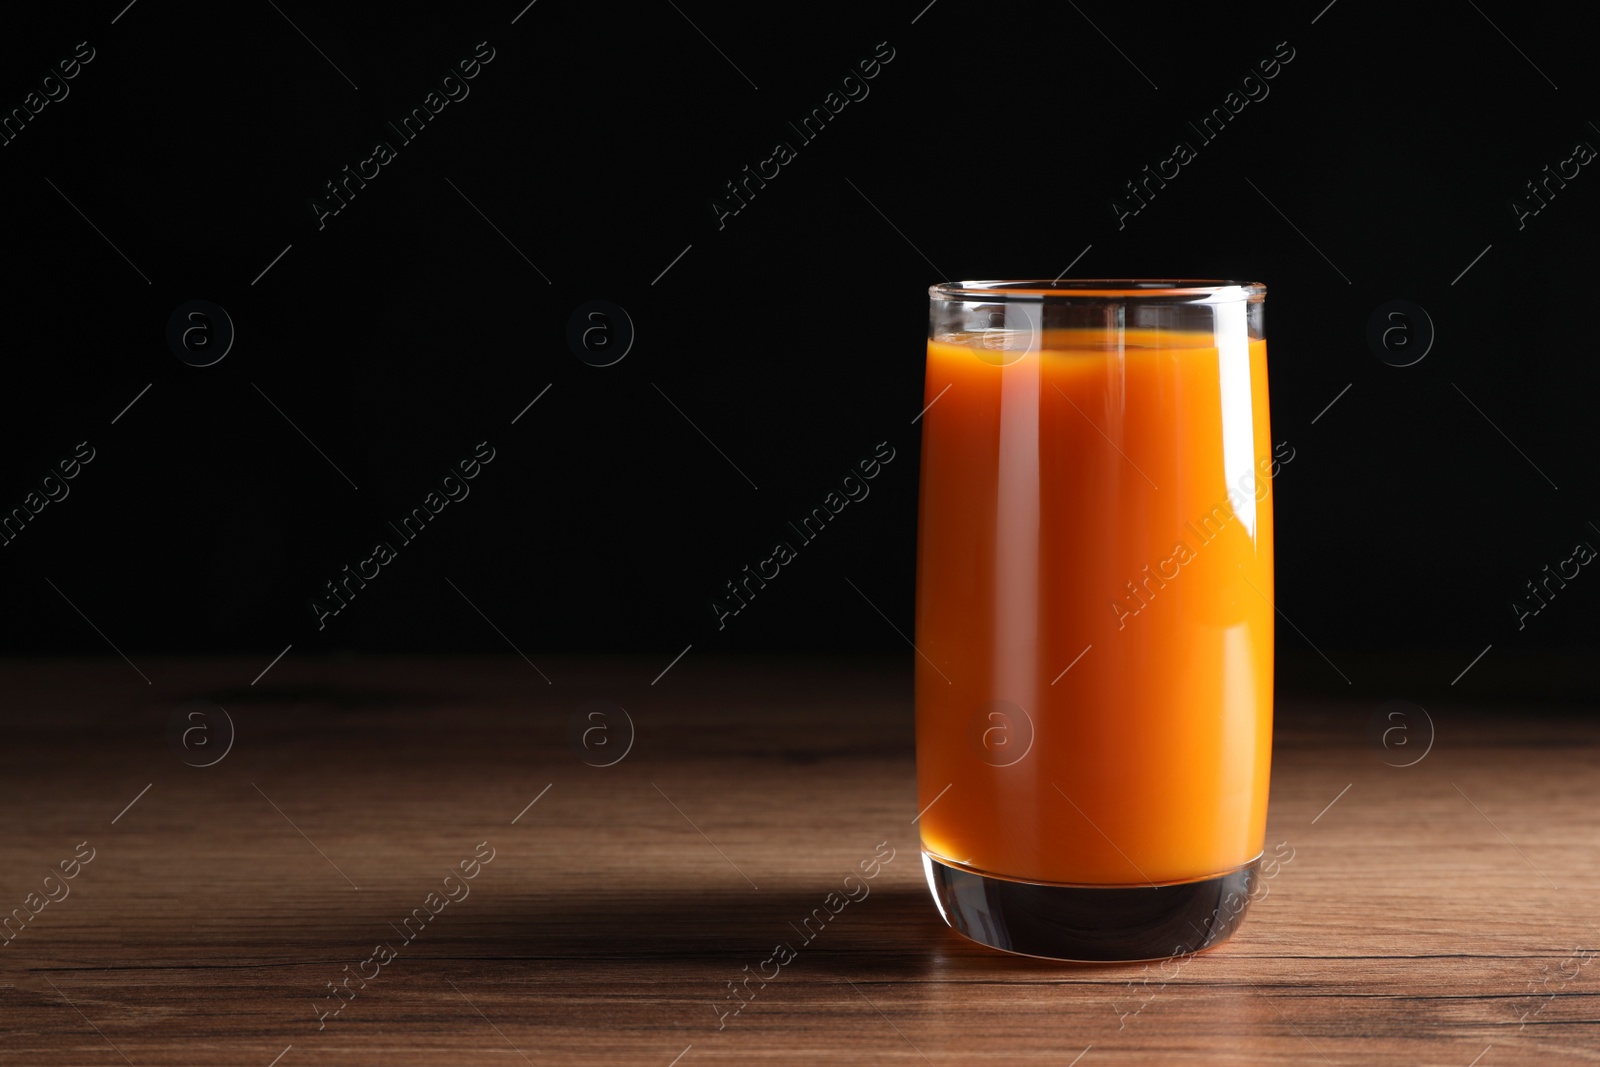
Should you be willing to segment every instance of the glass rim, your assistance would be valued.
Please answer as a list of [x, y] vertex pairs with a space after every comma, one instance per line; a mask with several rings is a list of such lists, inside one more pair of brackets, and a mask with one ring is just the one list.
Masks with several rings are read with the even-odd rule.
[[1261, 300], [1266, 294], [1265, 283], [1221, 279], [1160, 278], [1132, 279], [1124, 278], [1059, 278], [1055, 279], [972, 280], [937, 283], [929, 288], [930, 298], [950, 300], [986, 300], [1055, 301], [1112, 299], [1193, 304], [1210, 304]]

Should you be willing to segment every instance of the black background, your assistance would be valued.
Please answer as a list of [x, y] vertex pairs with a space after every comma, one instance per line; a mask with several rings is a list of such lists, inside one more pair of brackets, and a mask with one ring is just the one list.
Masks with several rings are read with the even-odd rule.
[[[1585, 571], [1520, 632], [1509, 603], [1527, 581], [1600, 536], [1594, 467], [1593, 234], [1600, 184], [1588, 166], [1520, 230], [1510, 201], [1581, 140], [1595, 146], [1591, 41], [1574, 26], [1497, 1], [1413, 7], [1346, 0], [1260, 7], [911, 3], [781, 8], [709, 3], [434, 5], [205, 3], [114, 3], [8, 13], [0, 57], [7, 112], [85, 39], [96, 57], [1, 153], [8, 347], [0, 405], [0, 508], [17, 507], [50, 465], [87, 439], [97, 458], [0, 553], [0, 641], [10, 654], [236, 653], [259, 658], [351, 651], [636, 651], [904, 651], [903, 640], [848, 582], [910, 633], [926, 286], [950, 278], [1098, 276], [1234, 277], [1267, 282], [1273, 437], [1297, 449], [1277, 481], [1279, 608], [1326, 654], [1413, 650], [1462, 667], [1479, 651], [1592, 650], [1600, 582]], [[802, 557], [720, 633], [707, 601], [881, 440], [897, 457]], [[307, 603], [483, 439], [498, 457], [322, 631]], [[469, 89], [320, 230], [308, 201], [359, 159], [482, 40], [495, 51]], [[638, 333], [625, 360], [603, 369], [581, 363], [565, 341], [569, 315], [591, 298], [624, 306]], [[1426, 359], [1403, 369], [1382, 362], [1365, 340], [1372, 310], [1396, 298], [1426, 307], [1438, 335]], [[166, 346], [167, 317], [191, 298], [224, 306], [238, 333], [226, 360], [195, 369]], [[884, 41], [895, 56], [812, 144], [799, 145], [787, 127]], [[1210, 145], [1188, 130], [1282, 41], [1294, 56]], [[1120, 230], [1110, 200], [1182, 138], [1199, 156]], [[710, 200], [784, 138], [799, 156], [720, 230]], [[1283, 653], [1306, 653], [1300, 636], [1280, 627]]]

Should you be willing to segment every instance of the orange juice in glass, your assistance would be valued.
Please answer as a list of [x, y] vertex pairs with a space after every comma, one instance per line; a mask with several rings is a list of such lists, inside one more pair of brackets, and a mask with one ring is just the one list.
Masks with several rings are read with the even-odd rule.
[[1262, 284], [1205, 280], [1060, 280], [946, 283], [932, 288], [922, 439], [915, 644], [919, 824], [929, 885], [945, 921], [970, 938], [1009, 951], [1065, 960], [1161, 959], [1212, 947], [1235, 930], [1260, 876], [1270, 767], [1274, 626], [1272, 476]]

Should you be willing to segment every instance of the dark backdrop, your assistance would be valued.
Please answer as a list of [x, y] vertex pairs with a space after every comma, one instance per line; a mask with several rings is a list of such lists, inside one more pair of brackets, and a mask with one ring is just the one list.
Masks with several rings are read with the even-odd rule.
[[[1480, 650], [1592, 649], [1600, 582], [1585, 570], [1519, 630], [1511, 600], [1583, 539], [1599, 547], [1591, 308], [1600, 181], [1586, 165], [1521, 225], [1513, 199], [1600, 134], [1592, 123], [1592, 42], [1574, 23], [1497, 0], [1412, 7], [1351, 0], [1251, 7], [935, 2], [769, 6], [710, 2], [311, 5], [112, 0], [62, 11], [8, 11], [0, 105], [25, 108], [29, 92], [67, 93], [10, 128], [0, 154], [7, 302], [0, 508], [21, 506], [48, 470], [85, 440], [95, 457], [0, 550], [1, 640], [11, 654], [139, 654], [406, 651], [601, 650], [903, 650], [913, 600], [917, 435], [928, 284], [951, 278], [1158, 275], [1249, 278], [1268, 283], [1273, 437], [1297, 449], [1277, 484], [1279, 607], [1324, 653], [1409, 650], [1463, 666]], [[897, 457], [802, 557], [720, 632], [707, 601], [880, 441]], [[481, 440], [496, 458], [321, 631], [309, 603]], [[573, 311], [596, 298], [624, 307], [637, 333], [625, 358], [606, 368], [581, 362], [566, 338]], [[223, 307], [237, 333], [225, 359], [202, 369], [179, 360], [166, 336], [173, 310], [193, 299]], [[1424, 308], [1436, 335], [1424, 360], [1395, 367], [1367, 339], [1373, 311], [1398, 298]], [[387, 130], [464, 58], [494, 55], [410, 144]], [[862, 60], [893, 54], [810, 144], [788, 130]], [[321, 226], [310, 202], [382, 138], [396, 156]], [[782, 138], [797, 156], [720, 226], [713, 200]], [[1121, 224], [1112, 201], [1182, 139], [1197, 156]], [[1191, 129], [1264, 61], [1292, 53], [1209, 144]], [[94, 56], [66, 83], [40, 80], [86, 41]]]

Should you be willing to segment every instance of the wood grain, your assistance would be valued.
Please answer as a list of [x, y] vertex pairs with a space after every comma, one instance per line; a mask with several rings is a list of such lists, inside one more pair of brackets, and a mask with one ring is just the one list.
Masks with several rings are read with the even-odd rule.
[[[150, 687], [119, 661], [0, 665], [6, 727], [0, 747], [0, 914], [17, 907], [85, 840], [95, 855], [0, 951], [0, 1064], [425, 1064], [980, 1063], [1473, 1064], [1599, 1061], [1600, 728], [1594, 715], [1428, 705], [1438, 738], [1415, 767], [1387, 767], [1364, 735], [1376, 701], [1280, 700], [1269, 838], [1294, 850], [1230, 944], [1177, 966], [1069, 966], [996, 954], [946, 930], [930, 902], [917, 855], [908, 663], [722, 660], [692, 653], [652, 686], [665, 661], [538, 659], [549, 686], [522, 660], [284, 660], [253, 687], [261, 662], [140, 661]], [[586, 767], [567, 744], [568, 717], [589, 699], [617, 701], [634, 718], [636, 743], [615, 767]], [[197, 697], [225, 707], [238, 727], [233, 749], [214, 767], [185, 766], [166, 740], [172, 710]], [[846, 904], [809, 943], [795, 930], [883, 841], [896, 851], [863, 898]], [[736, 1016], [727, 984], [760, 969], [780, 940], [801, 947]], [[494, 856], [436, 916], [424, 902], [483, 841]], [[376, 976], [319, 1023], [346, 968]], [[397, 929], [417, 907], [432, 918], [408, 943]], [[363, 964], [382, 942], [396, 951], [385, 965]]]

